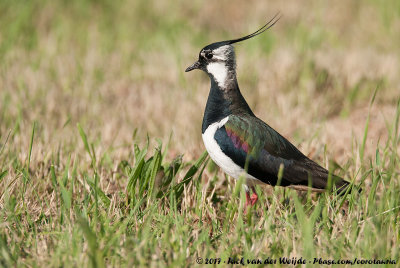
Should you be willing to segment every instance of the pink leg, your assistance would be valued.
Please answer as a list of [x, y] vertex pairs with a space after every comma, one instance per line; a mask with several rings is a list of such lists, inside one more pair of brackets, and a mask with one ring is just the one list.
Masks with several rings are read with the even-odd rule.
[[246, 202], [245, 207], [246, 207], [252, 204], [250, 203], [252, 202], [251, 199], [249, 192], [246, 191]]
[[254, 187], [251, 187], [251, 188], [253, 192], [253, 193], [250, 197], [250, 193], [248, 192], [246, 192], [246, 202], [245, 207], [250, 206], [254, 206], [258, 199], [258, 196], [256, 192]]
[[254, 187], [253, 185], [252, 189], [253, 193], [251, 197], [250, 198], [251, 205], [254, 206], [258, 199], [258, 196]]

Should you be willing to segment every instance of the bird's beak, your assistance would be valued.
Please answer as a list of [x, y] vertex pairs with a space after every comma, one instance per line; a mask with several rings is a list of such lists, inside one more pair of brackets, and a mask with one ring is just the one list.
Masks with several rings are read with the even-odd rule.
[[187, 72], [191, 71], [195, 69], [199, 69], [201, 64], [199, 61], [197, 61], [194, 63], [185, 70], [185, 72]]

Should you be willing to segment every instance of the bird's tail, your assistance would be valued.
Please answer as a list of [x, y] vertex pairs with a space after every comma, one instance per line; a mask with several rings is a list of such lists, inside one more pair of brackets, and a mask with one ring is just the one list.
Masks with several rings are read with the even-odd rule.
[[[342, 195], [346, 193], [348, 189], [349, 189], [349, 192], [350, 193], [355, 190], [356, 190], [360, 193], [362, 190], [361, 188], [358, 189], [353, 185], [349, 182], [340, 177], [334, 175], [332, 176], [333, 184], [334, 185], [335, 185], [336, 190], [339, 195]], [[350, 190], [349, 187], [350, 187], [351, 187]]]
[[334, 185], [338, 194], [340, 195], [345, 194], [350, 185], [350, 183], [342, 178], [334, 175], [332, 177], [333, 186]]
[[[329, 174], [328, 170], [320, 166], [316, 163], [309, 159], [305, 159], [307, 160], [303, 161], [301, 166], [303, 170], [307, 170], [307, 175], [312, 177], [312, 187], [323, 190], [332, 190], [336, 191], [340, 196], [346, 193], [349, 188], [349, 194], [355, 187], [351, 183], [338, 176]], [[362, 190], [357, 190], [360, 192]]]

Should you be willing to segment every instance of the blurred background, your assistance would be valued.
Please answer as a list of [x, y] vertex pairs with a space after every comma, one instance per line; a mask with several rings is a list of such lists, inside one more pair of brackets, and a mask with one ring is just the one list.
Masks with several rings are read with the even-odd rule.
[[[278, 1], [251, 0], [247, 1], [200, 1], [108, 0], [36, 1], [2, 0], [0, 6], [0, 144], [10, 132], [7, 148], [9, 157], [26, 160], [33, 124], [37, 123], [32, 163], [48, 162], [58, 154], [74, 157], [79, 154], [85, 155], [76, 125], [80, 123], [94, 143], [97, 153], [112, 165], [130, 153], [133, 142], [144, 143], [148, 134], [153, 143], [157, 138], [166, 143], [170, 140], [169, 158], [183, 153], [186, 160], [194, 160], [205, 150], [201, 140], [201, 123], [209, 88], [209, 78], [202, 72], [184, 73], [185, 68], [196, 59], [201, 48], [212, 42], [240, 37], [256, 30], [280, 10], [283, 16], [277, 24], [263, 35], [236, 45], [239, 84], [243, 94], [258, 116], [289, 139], [307, 155], [325, 161], [323, 151], [328, 151], [326, 158], [333, 159], [342, 164], [352, 155], [362, 140], [369, 110], [370, 117], [366, 148], [367, 155], [374, 154], [378, 143], [386, 139], [392, 129], [400, 94], [400, 0]], [[376, 89], [378, 94], [370, 107], [370, 102]]]

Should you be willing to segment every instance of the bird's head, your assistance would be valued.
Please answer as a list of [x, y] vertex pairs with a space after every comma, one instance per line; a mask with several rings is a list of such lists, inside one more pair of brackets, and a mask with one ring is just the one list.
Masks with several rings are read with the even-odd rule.
[[239, 42], [249, 39], [258, 35], [271, 28], [280, 18], [279, 12], [268, 22], [262, 27], [255, 32], [246, 36], [236, 39], [217, 42], [206, 46], [200, 51], [198, 60], [186, 69], [185, 72], [188, 72], [197, 69], [203, 70], [205, 72], [211, 77], [212, 76], [220, 86], [224, 85], [226, 80], [230, 74], [235, 75], [235, 70], [236, 66], [235, 59], [235, 54], [233, 44]]

